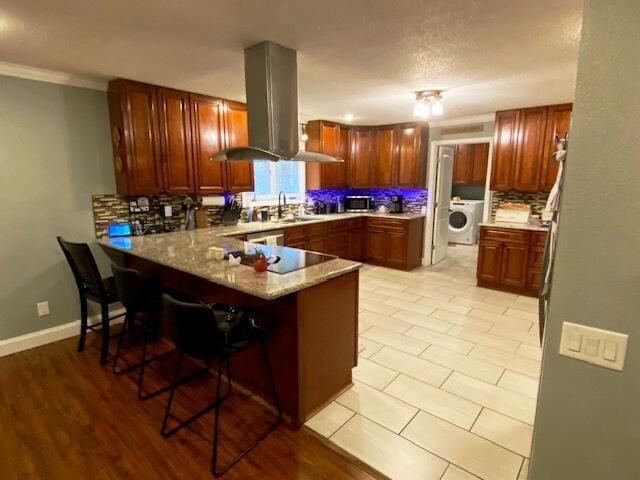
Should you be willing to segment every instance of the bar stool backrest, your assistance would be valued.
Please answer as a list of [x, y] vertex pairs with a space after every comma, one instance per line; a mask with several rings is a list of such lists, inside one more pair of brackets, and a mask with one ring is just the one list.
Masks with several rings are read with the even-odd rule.
[[142, 278], [137, 270], [120, 266], [112, 263], [111, 267], [114, 277], [115, 286], [120, 300], [124, 307], [130, 312], [135, 312], [145, 308], [145, 304], [146, 296]]
[[57, 239], [72, 271], [74, 275], [78, 288], [81, 292], [88, 289], [94, 291], [101, 296], [105, 295], [105, 290], [101, 275], [89, 246], [85, 243], [75, 243], [66, 241], [58, 236]]
[[169, 322], [175, 330], [175, 344], [187, 355], [210, 358], [223, 356], [224, 352], [220, 335], [212, 308], [206, 304], [198, 303], [189, 303], [180, 301], [167, 294], [163, 294], [162, 299], [164, 307], [165, 320]]

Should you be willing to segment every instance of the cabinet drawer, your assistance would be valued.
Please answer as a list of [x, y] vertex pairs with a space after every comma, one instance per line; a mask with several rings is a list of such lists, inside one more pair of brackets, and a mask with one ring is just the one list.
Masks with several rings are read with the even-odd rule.
[[400, 220], [383, 218], [368, 218], [368, 226], [371, 228], [375, 228], [390, 231], [390, 230], [403, 232], [407, 230], [408, 226], [408, 222], [404, 220]]
[[349, 229], [349, 220], [338, 220], [334, 221], [328, 222], [327, 227], [327, 231], [330, 232], [335, 232], [344, 231]]
[[481, 239], [497, 242], [522, 243], [527, 243], [529, 234], [529, 231], [521, 231], [509, 229], [504, 229], [485, 227], [481, 227]]
[[306, 227], [307, 237], [310, 238], [318, 237], [323, 236], [326, 234], [326, 223], [319, 223], [317, 224], [307, 225]]

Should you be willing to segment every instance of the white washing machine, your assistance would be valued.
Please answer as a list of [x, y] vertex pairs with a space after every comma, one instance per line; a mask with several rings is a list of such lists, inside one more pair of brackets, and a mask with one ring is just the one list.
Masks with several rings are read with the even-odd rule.
[[451, 200], [449, 215], [449, 236], [448, 241], [452, 243], [471, 245], [477, 244], [479, 231], [479, 224], [482, 220], [484, 206], [484, 202], [480, 200], [463, 200], [455, 201]]

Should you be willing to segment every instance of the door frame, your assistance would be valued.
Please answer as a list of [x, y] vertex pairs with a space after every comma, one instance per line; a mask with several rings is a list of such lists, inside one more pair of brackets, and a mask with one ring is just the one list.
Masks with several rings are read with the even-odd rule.
[[492, 197], [492, 193], [490, 189], [490, 182], [492, 170], [492, 163], [494, 138], [492, 137], [478, 137], [444, 140], [435, 140], [430, 142], [427, 172], [427, 187], [428, 191], [427, 208], [425, 231], [425, 240], [423, 260], [423, 265], [427, 266], [432, 264], [432, 250], [435, 214], [436, 182], [436, 175], [438, 152], [439, 147], [445, 145], [467, 144], [480, 143], [489, 143], [487, 173], [485, 188], [483, 222], [487, 222], [490, 217]]

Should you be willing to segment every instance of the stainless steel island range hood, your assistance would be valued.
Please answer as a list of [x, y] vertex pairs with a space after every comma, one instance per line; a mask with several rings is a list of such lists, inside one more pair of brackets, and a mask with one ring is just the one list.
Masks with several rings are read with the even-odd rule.
[[296, 51], [271, 42], [264, 42], [245, 49], [245, 79], [248, 116], [248, 130], [249, 146], [230, 147], [210, 156], [212, 160], [251, 161], [266, 160], [275, 161], [279, 160], [334, 163], [343, 162], [343, 159], [320, 153], [299, 150], [298, 127], [297, 55]]

